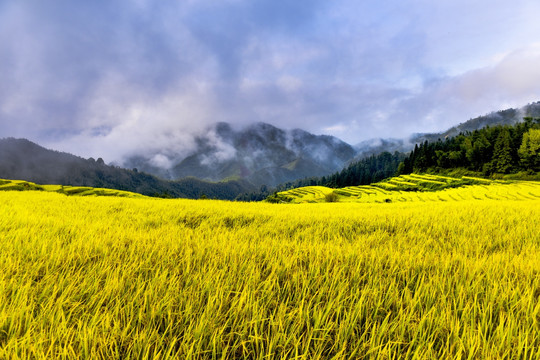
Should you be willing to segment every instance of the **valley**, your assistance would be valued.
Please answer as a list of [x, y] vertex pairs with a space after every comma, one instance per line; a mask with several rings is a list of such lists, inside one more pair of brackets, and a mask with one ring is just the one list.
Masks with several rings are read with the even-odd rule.
[[507, 359], [540, 360], [540, 20], [540, 1], [147, 1], [0, 1], [0, 360], [237, 360], [474, 360]]

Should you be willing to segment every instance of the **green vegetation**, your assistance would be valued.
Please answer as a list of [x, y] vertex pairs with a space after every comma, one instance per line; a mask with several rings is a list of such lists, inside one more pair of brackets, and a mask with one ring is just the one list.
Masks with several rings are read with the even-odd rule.
[[[461, 178], [462, 176], [483, 177], [495, 179], [532, 180], [540, 180], [540, 118], [525, 117], [524, 122], [513, 125], [486, 127], [479, 130], [461, 132], [456, 136], [441, 140], [421, 143], [407, 156], [397, 152], [393, 154], [385, 152], [352, 163], [341, 171], [326, 177], [304, 179], [283, 184], [277, 187], [278, 192], [302, 187], [317, 186], [336, 188], [371, 184], [396, 175], [416, 173], [429, 173]], [[238, 197], [243, 200], [259, 200], [264, 195], [274, 201], [281, 201], [276, 196], [261, 192], [250, 197]], [[515, 110], [496, 113], [501, 116], [515, 117]], [[449, 130], [449, 134], [458, 129], [467, 129], [466, 125]], [[433, 190], [445, 188], [432, 186]]]
[[0, 191], [25, 191], [32, 190], [37, 191], [54, 192], [66, 195], [81, 196], [110, 196], [121, 197], [140, 198], [144, 198], [145, 196], [136, 193], [111, 189], [86, 187], [81, 187], [57, 185], [39, 185], [31, 182], [19, 180], [6, 180], [0, 179]]
[[428, 171], [437, 173], [449, 169], [461, 168], [476, 172], [480, 172], [485, 176], [497, 176], [497, 174], [507, 174], [523, 172], [533, 174], [540, 172], [540, 118], [525, 117], [524, 122], [511, 126], [501, 126], [489, 127], [469, 133], [464, 133], [444, 141], [428, 142], [415, 146], [414, 151], [400, 164], [398, 173], [403, 174]]
[[529, 129], [529, 131], [523, 134], [523, 137], [521, 145], [518, 150], [518, 154], [521, 160], [523, 167], [529, 169], [540, 169], [540, 129]]
[[338, 195], [333, 191], [331, 192], [326, 194], [325, 197], [325, 201], [328, 202], [337, 202], [338, 200]]
[[410, 174], [391, 178], [369, 185], [352, 186], [336, 189], [318, 186], [298, 188], [276, 193], [267, 199], [268, 202], [279, 203], [307, 203], [328, 202], [328, 196], [336, 197], [331, 202], [356, 202], [369, 203], [445, 201], [480, 200], [484, 199], [513, 200], [527, 200], [540, 198], [540, 182], [507, 180], [491, 180], [477, 177], [465, 176], [458, 178], [439, 175], [423, 174]]
[[235, 199], [238, 195], [256, 189], [245, 180], [234, 180], [218, 182], [211, 182], [189, 177], [174, 181], [167, 181], [137, 170], [138, 169], [128, 170], [114, 166], [106, 165], [103, 159], [85, 159], [69, 154], [48, 150], [27, 140], [8, 138], [0, 140], [0, 176], [11, 179], [19, 179], [40, 184], [59, 184], [79, 187], [106, 188], [138, 193], [148, 196], [170, 198], [177, 197], [197, 199], [204, 194], [210, 198], [217, 198], [230, 200]]
[[[328, 176], [308, 178], [282, 184], [275, 189], [277, 192], [302, 187], [311, 186], [321, 186], [335, 188], [356, 185], [365, 185], [380, 181], [395, 174], [401, 161], [405, 158], [405, 155], [397, 152], [393, 154], [384, 152], [380, 154], [371, 156], [356, 162], [350, 164], [341, 171]], [[262, 200], [270, 195], [267, 188], [264, 188], [264, 193], [262, 189], [258, 194], [247, 194], [238, 198], [240, 200]]]

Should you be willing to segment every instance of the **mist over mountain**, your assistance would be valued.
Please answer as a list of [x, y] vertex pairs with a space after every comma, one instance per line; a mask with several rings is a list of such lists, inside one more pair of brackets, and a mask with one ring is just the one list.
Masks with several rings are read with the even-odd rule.
[[[411, 141], [407, 139], [385, 138], [387, 139], [379, 138], [374, 138], [367, 140], [363, 141], [355, 145], [354, 147], [357, 152], [355, 159], [360, 159], [379, 154], [385, 152], [393, 153], [396, 151], [401, 152], [405, 152], [410, 151], [411, 147]], [[414, 147], [413, 143], [412, 147]]]
[[522, 123], [524, 117], [540, 117], [540, 101], [537, 102], [531, 103], [520, 108], [512, 108], [489, 113], [489, 114], [477, 117], [469, 120], [440, 133], [413, 134], [409, 140], [412, 145], [428, 141], [433, 142], [438, 140], [456, 136], [461, 133], [470, 132], [489, 126], [504, 125], [514, 125], [521, 121]]
[[357, 144], [354, 147], [357, 152], [355, 161], [369, 156], [379, 154], [385, 151], [392, 153], [396, 151], [401, 152], [409, 152], [414, 148], [415, 144], [419, 144], [426, 141], [435, 142], [439, 139], [443, 140], [449, 138], [456, 136], [462, 133], [470, 132], [481, 129], [487, 126], [508, 125], [513, 125], [519, 122], [522, 122], [524, 117], [540, 117], [540, 101], [523, 106], [520, 108], [512, 108], [504, 110], [495, 111], [485, 115], [476, 117], [452, 127], [444, 132], [436, 133], [426, 133], [412, 134], [409, 138], [400, 139], [390, 138], [386, 139], [378, 138], [367, 140]]
[[100, 187], [131, 191], [151, 196], [198, 198], [204, 195], [210, 198], [235, 199], [238, 195], [247, 191], [254, 191], [254, 187], [246, 181], [238, 180], [214, 183], [192, 178], [187, 178], [176, 181], [166, 181], [151, 175], [132, 170], [123, 169], [115, 166], [106, 165], [103, 159], [86, 159], [70, 154], [46, 149], [26, 139], [5, 138], [0, 140], [0, 178], [31, 181], [40, 184], [54, 184], [80, 186]]
[[195, 138], [196, 147], [188, 156], [175, 163], [175, 156], [166, 149], [158, 153], [140, 154], [128, 158], [123, 165], [156, 175], [166, 179], [174, 180], [190, 176], [211, 181], [219, 181], [227, 179], [244, 179], [257, 186], [264, 185], [273, 186], [300, 178], [325, 175], [341, 169], [356, 155], [355, 149], [350, 145], [334, 137], [325, 135], [315, 135], [300, 129], [284, 130], [265, 123], [257, 123], [239, 130], [234, 129], [230, 124], [221, 122], [210, 126], [205, 134]]
[[[527, 116], [540, 118], [540, 101], [517, 109], [508, 109], [477, 117], [453, 127], [444, 132], [431, 134], [416, 134], [407, 139], [374, 139], [352, 146], [332, 136], [315, 135], [300, 129], [284, 130], [265, 123], [257, 123], [241, 129], [236, 129], [227, 123], [217, 123], [209, 127], [207, 131], [195, 138], [195, 149], [187, 155], [177, 154], [167, 148], [131, 156], [122, 165], [127, 168], [108, 165], [101, 159], [85, 159], [71, 154], [46, 149], [28, 140], [10, 138], [0, 139], [0, 178], [25, 180], [43, 184], [55, 184], [81, 186], [104, 187], [137, 192], [147, 195], [197, 198], [203, 195], [223, 199], [236, 199], [239, 195], [262, 189], [264, 184], [268, 188], [302, 179], [328, 176], [355, 165], [359, 160], [373, 157], [386, 152], [408, 152], [419, 142], [442, 140], [489, 126], [517, 124]], [[399, 161], [399, 153], [393, 161]]]
[[228, 123], [217, 123], [208, 128], [206, 132], [195, 139], [196, 149], [186, 157], [165, 148], [155, 152], [143, 153], [128, 158], [121, 166], [107, 165], [103, 159], [86, 159], [67, 153], [46, 149], [28, 140], [10, 138], [0, 139], [0, 178], [25, 180], [43, 184], [57, 184], [79, 186], [105, 187], [138, 192], [146, 195], [197, 198], [203, 195], [224, 199], [233, 199], [242, 193], [254, 191], [264, 185], [272, 187], [282, 183], [308, 177], [323, 176], [342, 169], [356, 154], [352, 146], [332, 136], [315, 135], [299, 129], [288, 131], [263, 123], [257, 123], [237, 131]]

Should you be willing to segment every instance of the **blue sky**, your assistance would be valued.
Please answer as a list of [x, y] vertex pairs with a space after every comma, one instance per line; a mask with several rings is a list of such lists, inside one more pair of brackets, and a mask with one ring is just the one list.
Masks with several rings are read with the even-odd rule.
[[416, 0], [364, 1], [186, 0], [182, 1], [112, 0], [77, 1], [69, 0], [0, 0], [0, 136], [26, 137], [45, 145], [85, 156], [103, 157], [112, 161], [138, 152], [163, 148], [186, 154], [193, 145], [193, 137], [211, 123], [225, 121], [239, 126], [261, 121], [285, 128], [302, 128], [315, 133], [335, 135], [352, 144], [374, 137], [405, 137], [414, 132], [440, 131], [479, 115], [540, 100], [540, 2], [531, 0], [502, 1], [496, 0]]

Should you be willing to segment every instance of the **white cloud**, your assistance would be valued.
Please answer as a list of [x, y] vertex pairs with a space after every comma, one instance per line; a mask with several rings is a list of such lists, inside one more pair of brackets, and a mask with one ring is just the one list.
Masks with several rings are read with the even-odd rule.
[[537, 43], [530, 46], [510, 52], [494, 65], [474, 70], [452, 77], [447, 77], [426, 84], [423, 91], [398, 103], [391, 117], [399, 117], [404, 121], [396, 128], [400, 131], [413, 132], [441, 131], [468, 119], [494, 111], [512, 107], [519, 107], [531, 102], [540, 100], [540, 68], [536, 65], [540, 63], [540, 47]]
[[164, 169], [169, 169], [174, 165], [175, 165], [168, 157], [162, 154], [157, 154], [150, 159], [150, 164], [156, 167]]
[[[259, 2], [240, 0], [216, 3], [209, 1], [153, 2], [145, 0], [114, 2], [103, 0], [70, 3], [51, 0], [46, 3], [32, 2], [0, 3], [0, 68], [10, 70], [0, 72], [0, 136], [27, 137], [54, 148], [113, 161], [138, 153], [160, 154], [171, 161], [186, 154], [194, 147], [194, 137], [210, 123], [224, 121], [243, 125], [261, 120], [285, 128], [301, 128], [317, 133], [331, 133], [353, 144], [371, 137], [401, 137], [413, 132], [442, 130], [468, 118], [510, 106], [518, 106], [540, 99], [540, 46], [534, 43], [540, 33], [540, 2], [531, 0], [501, 1], [434, 1], [422, 0], [381, 2], [376, 0], [298, 3], [266, 0]], [[218, 148], [217, 156], [232, 156], [229, 148]]]

